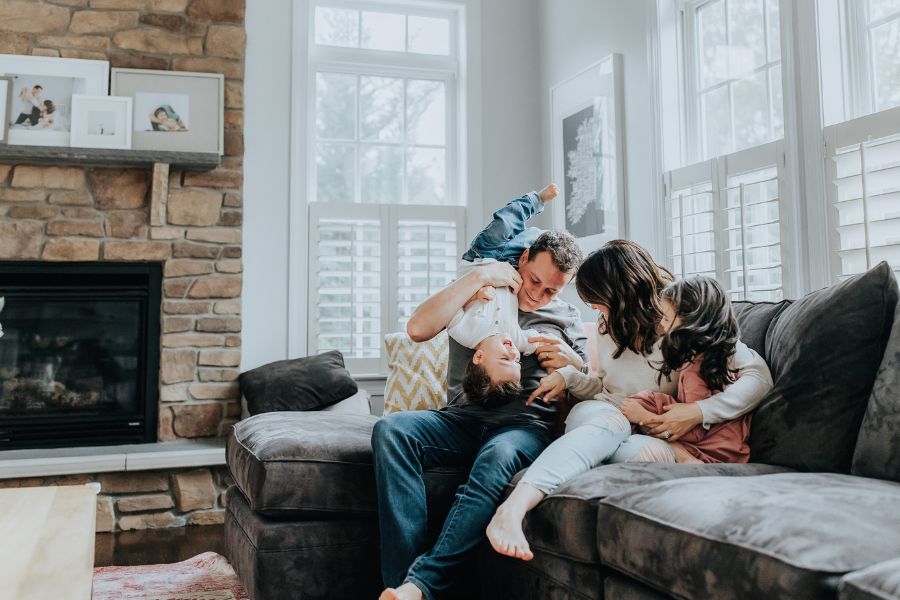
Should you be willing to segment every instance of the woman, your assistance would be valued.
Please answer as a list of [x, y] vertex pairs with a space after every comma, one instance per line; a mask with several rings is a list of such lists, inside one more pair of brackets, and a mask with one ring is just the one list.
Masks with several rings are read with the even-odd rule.
[[698, 425], [708, 426], [737, 418], [753, 410], [772, 387], [771, 376], [762, 358], [739, 341], [731, 364], [738, 374], [737, 380], [724, 391], [705, 400], [687, 404], [670, 404], [665, 414], [648, 423], [647, 435], [631, 435], [631, 425], [621, 411], [622, 402], [629, 396], [649, 390], [675, 395], [677, 382], [660, 376], [655, 366], [661, 363], [659, 324], [664, 313], [660, 293], [673, 279], [670, 272], [656, 263], [645, 249], [631, 241], [617, 240], [608, 243], [588, 257], [576, 273], [576, 289], [582, 300], [599, 312], [597, 353], [599, 362], [598, 375], [586, 375], [570, 367], [564, 367], [544, 378], [529, 400], [553, 401], [567, 389], [571, 397], [584, 400], [575, 405], [567, 420], [566, 433], [547, 448], [530, 467], [507, 500], [499, 507], [487, 529], [487, 535], [494, 549], [502, 554], [528, 560], [533, 557], [522, 530], [522, 519], [531, 509], [563, 482], [604, 462], [677, 462], [670, 444]]

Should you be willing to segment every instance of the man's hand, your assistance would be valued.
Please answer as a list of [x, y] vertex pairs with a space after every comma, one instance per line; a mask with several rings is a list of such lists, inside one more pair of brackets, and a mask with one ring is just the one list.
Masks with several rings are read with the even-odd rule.
[[544, 369], [551, 369], [555, 370], [569, 365], [574, 366], [578, 371], [583, 368], [584, 362], [580, 356], [561, 339], [546, 335], [529, 338], [528, 343], [538, 343], [539, 345], [535, 351], [535, 355]]
[[647, 434], [671, 442], [677, 441], [681, 437], [696, 426], [702, 424], [703, 416], [699, 405], [695, 403], [675, 403], [665, 407], [665, 412], [660, 415], [654, 415], [646, 420], [642, 429]]
[[564, 378], [558, 373], [555, 372], [541, 379], [538, 387], [529, 397], [526, 401], [526, 405], [529, 405], [541, 396], [541, 401], [546, 404], [559, 398], [566, 391], [566, 386]]
[[521, 277], [516, 269], [508, 263], [497, 261], [479, 267], [475, 270], [478, 274], [481, 281], [482, 287], [489, 286], [496, 288], [500, 288], [507, 287], [511, 288], [514, 294], [518, 292], [522, 282]]

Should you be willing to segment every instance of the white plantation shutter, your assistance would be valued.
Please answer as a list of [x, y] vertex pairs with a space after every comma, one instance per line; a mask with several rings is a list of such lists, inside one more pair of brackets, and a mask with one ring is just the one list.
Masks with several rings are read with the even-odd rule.
[[780, 140], [671, 171], [666, 174], [666, 199], [668, 263], [676, 276], [703, 275], [719, 279], [733, 300], [781, 300], [784, 296], [784, 286], [782, 280], [784, 219], [779, 190], [782, 179], [783, 151], [782, 144]]
[[680, 277], [699, 274], [716, 277], [718, 272], [717, 263], [715, 223], [716, 219], [716, 161], [710, 160], [666, 173], [666, 185], [667, 193], [666, 205], [668, 240], [668, 258], [674, 274]]
[[733, 300], [778, 301], [784, 298], [782, 271], [782, 229], [784, 225], [779, 191], [783, 151], [781, 142], [774, 142], [720, 158], [721, 179], [726, 182], [719, 202], [723, 207], [725, 251], [723, 257], [724, 274], [723, 283]]
[[[396, 261], [397, 269], [397, 315], [392, 321], [395, 325], [395, 331], [404, 331], [407, 323], [415, 308], [428, 297], [444, 288], [456, 278], [457, 265], [463, 252], [462, 241], [464, 233], [462, 229], [463, 215], [461, 210], [428, 210], [437, 218], [429, 219], [424, 215], [418, 219], [403, 216], [397, 223]], [[409, 212], [401, 209], [402, 214]], [[443, 213], [444, 219], [438, 218]]]
[[383, 342], [384, 334], [405, 330], [406, 323], [414, 310], [425, 299], [456, 279], [456, 267], [463, 250], [465, 212], [462, 207], [363, 205], [346, 206], [323, 203], [310, 204], [309, 258], [310, 262], [310, 301], [309, 349], [311, 354], [337, 349], [341, 351], [348, 367], [355, 374], [386, 374], [387, 358]]
[[826, 150], [826, 170], [828, 185], [831, 260], [833, 280], [839, 280], [864, 271], [883, 260], [891, 264], [895, 272], [900, 272], [900, 107], [880, 112], [825, 128]]

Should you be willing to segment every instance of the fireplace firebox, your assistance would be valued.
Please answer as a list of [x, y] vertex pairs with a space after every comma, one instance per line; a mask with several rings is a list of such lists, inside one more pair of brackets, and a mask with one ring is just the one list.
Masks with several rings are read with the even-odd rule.
[[157, 437], [160, 319], [162, 264], [153, 263], [99, 263], [0, 262], [0, 296], [5, 297], [5, 308], [0, 313], [3, 335], [0, 339], [0, 449], [39, 448], [155, 442]]

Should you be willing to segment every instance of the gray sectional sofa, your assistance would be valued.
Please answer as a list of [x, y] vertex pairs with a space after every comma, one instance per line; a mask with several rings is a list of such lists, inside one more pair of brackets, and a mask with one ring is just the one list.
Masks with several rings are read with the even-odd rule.
[[[736, 303], [745, 342], [767, 358], [777, 385], [753, 415], [750, 465], [685, 465], [623, 464], [602, 466], [571, 480], [545, 499], [526, 519], [526, 531], [536, 557], [529, 562], [500, 557], [486, 545], [472, 560], [474, 577], [460, 583], [455, 598], [564, 599], [714, 598], [721, 599], [839, 598], [843, 599], [900, 598], [900, 316], [897, 281], [889, 266], [883, 263], [868, 272], [791, 303]], [[381, 588], [378, 561], [378, 538], [370, 440], [376, 417], [315, 412], [268, 412], [240, 421], [228, 443], [228, 463], [236, 484], [227, 494], [226, 535], [229, 558], [253, 600], [340, 598], [376, 598]], [[450, 469], [425, 472], [435, 532], [466, 473]]]

